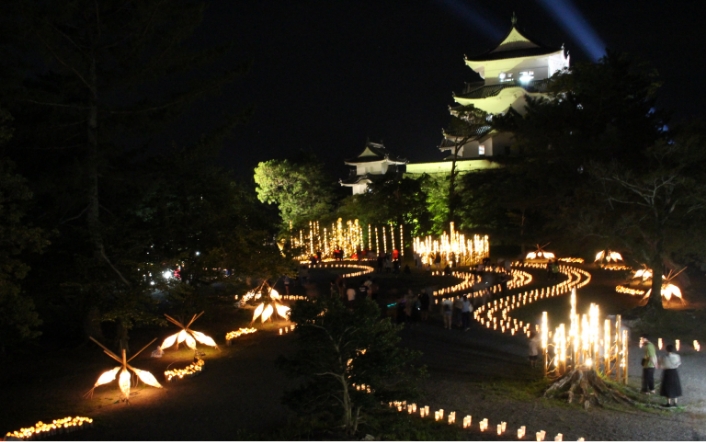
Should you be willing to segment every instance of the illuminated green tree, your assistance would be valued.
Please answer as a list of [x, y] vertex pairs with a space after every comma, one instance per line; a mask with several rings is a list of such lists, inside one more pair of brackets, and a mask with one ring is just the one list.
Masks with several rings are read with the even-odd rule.
[[332, 188], [333, 184], [327, 180], [323, 164], [310, 155], [302, 154], [299, 158], [279, 160], [275, 159], [259, 163], [254, 172], [254, 179], [257, 185], [256, 191], [259, 200], [264, 203], [277, 205], [283, 222], [286, 228], [291, 222], [294, 227], [330, 214], [334, 197]]
[[[413, 360], [420, 354], [400, 346], [399, 326], [393, 325], [388, 318], [380, 319], [379, 307], [372, 301], [365, 300], [352, 309], [346, 308], [339, 298], [321, 297], [312, 302], [304, 301], [297, 302], [292, 310], [291, 318], [296, 324], [297, 349], [295, 354], [287, 358], [281, 356], [277, 363], [292, 376], [302, 381], [300, 386], [286, 393], [283, 401], [301, 416], [315, 417], [318, 422], [327, 422], [329, 429], [342, 429], [347, 436], [355, 434], [366, 416], [383, 406], [389, 401], [411, 399], [416, 393], [416, 383], [426, 371], [412, 365]], [[357, 390], [355, 386], [364, 385], [370, 388], [370, 392]]]

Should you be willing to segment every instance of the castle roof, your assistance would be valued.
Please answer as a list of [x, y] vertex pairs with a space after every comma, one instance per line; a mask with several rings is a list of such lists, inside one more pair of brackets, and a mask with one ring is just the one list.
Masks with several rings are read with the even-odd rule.
[[345, 160], [345, 164], [349, 165], [353, 165], [365, 163], [378, 162], [386, 161], [390, 164], [402, 165], [407, 163], [408, 160], [392, 154], [387, 150], [383, 144], [368, 141], [363, 152], [354, 158]]
[[488, 85], [472, 88], [470, 88], [462, 94], [456, 96], [468, 99], [482, 99], [496, 96], [504, 89], [518, 86], [530, 92], [546, 92], [548, 82], [547, 78], [542, 80], [532, 80], [525, 83], [514, 81]]
[[513, 22], [513, 27], [503, 41], [495, 48], [485, 53], [465, 59], [472, 62], [478, 62], [525, 57], [530, 57], [546, 55], [563, 50], [561, 48], [545, 46], [535, 42], [526, 37], [517, 29]]

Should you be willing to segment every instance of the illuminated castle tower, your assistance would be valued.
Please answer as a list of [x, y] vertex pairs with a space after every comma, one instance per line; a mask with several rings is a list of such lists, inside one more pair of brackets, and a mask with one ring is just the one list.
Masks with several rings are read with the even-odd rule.
[[[516, 27], [516, 18], [513, 16], [511, 29], [503, 41], [495, 48], [485, 53], [465, 59], [465, 63], [483, 78], [482, 82], [468, 83], [463, 93], [453, 97], [458, 106], [450, 107], [451, 115], [459, 116], [461, 111], [471, 106], [489, 113], [488, 120], [495, 114], [504, 114], [511, 108], [521, 114], [525, 113], [526, 97], [542, 96], [546, 89], [547, 79], [558, 71], [569, 67], [569, 56], [565, 52], [563, 46], [559, 48], [543, 46], [525, 37]], [[444, 133], [444, 139], [439, 147], [441, 151], [449, 151], [449, 156], [453, 156], [454, 151], [458, 146], [458, 158], [466, 159], [490, 157], [507, 153], [513, 136], [507, 133], [496, 133], [487, 125], [475, 125], [475, 132], [473, 136]]]
[[394, 172], [397, 172], [397, 166], [407, 164], [407, 160], [393, 155], [380, 143], [375, 143], [368, 141], [363, 152], [355, 158], [345, 160], [345, 164], [351, 166], [355, 166], [348, 178], [340, 180], [341, 185], [347, 187], [351, 187], [354, 195], [365, 192], [369, 184], [383, 178], [385, 174], [392, 171], [389, 166], [395, 166]]

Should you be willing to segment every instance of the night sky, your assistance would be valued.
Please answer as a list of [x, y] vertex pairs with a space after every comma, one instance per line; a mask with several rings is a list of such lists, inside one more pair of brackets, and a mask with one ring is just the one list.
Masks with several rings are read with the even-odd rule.
[[[464, 83], [479, 79], [464, 65], [463, 54], [474, 55], [494, 48], [509, 31], [512, 12], [517, 13], [519, 30], [536, 41], [553, 47], [565, 44], [571, 55], [571, 63], [594, 59], [587, 48], [592, 44], [634, 54], [652, 63], [664, 81], [661, 106], [674, 111], [676, 120], [700, 114], [706, 95], [702, 86], [705, 64], [701, 46], [705, 34], [702, 0], [573, 0], [574, 9], [580, 14], [578, 25], [565, 10], [553, 10], [551, 6], [566, 6], [567, 0], [526, 0], [328, 1], [222, 0], [211, 3], [196, 40], [205, 43], [233, 42], [232, 61], [252, 61], [252, 69], [236, 83], [223, 90], [221, 95], [188, 116], [174, 137], [188, 139], [195, 127], [205, 127], [223, 112], [232, 112], [252, 104], [255, 113], [249, 123], [236, 129], [224, 148], [224, 164], [249, 177], [259, 161], [286, 157], [302, 149], [312, 151], [329, 166], [333, 178], [342, 177], [347, 172], [342, 160], [359, 154], [366, 140], [382, 141], [389, 149], [413, 162], [442, 160], [436, 147], [441, 140], [441, 130], [448, 122], [448, 106], [452, 104], [452, 91], [461, 92]], [[594, 30], [596, 38], [572, 35], [571, 30], [582, 29], [581, 22]]]

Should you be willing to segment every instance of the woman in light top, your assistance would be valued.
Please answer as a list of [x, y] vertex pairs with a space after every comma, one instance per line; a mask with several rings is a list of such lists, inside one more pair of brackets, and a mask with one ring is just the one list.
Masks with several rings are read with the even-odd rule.
[[665, 405], [668, 407], [676, 407], [678, 399], [682, 394], [681, 384], [677, 368], [681, 365], [680, 356], [676, 353], [673, 345], [671, 344], [666, 346], [667, 355], [661, 356], [659, 367], [663, 369], [660, 391], [660, 395], [667, 398], [668, 403]]

